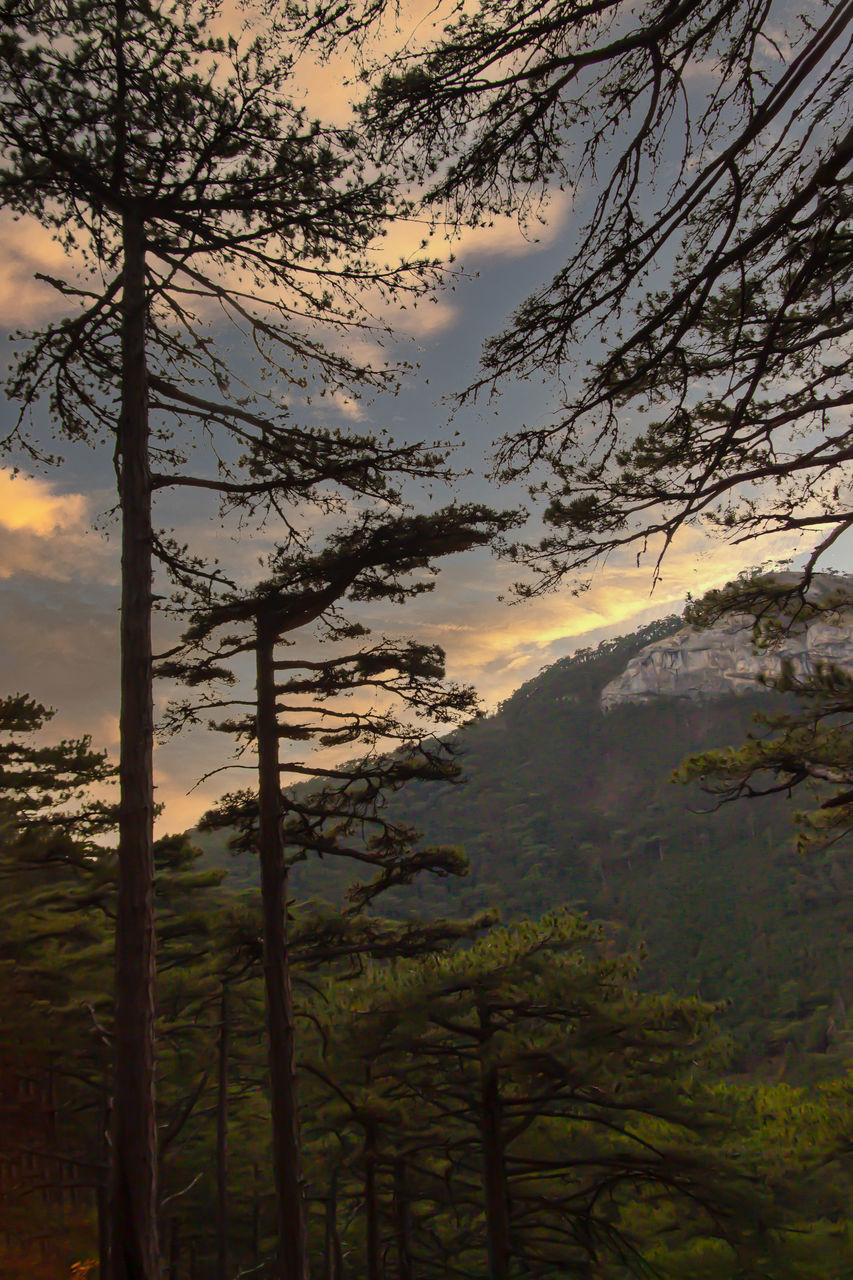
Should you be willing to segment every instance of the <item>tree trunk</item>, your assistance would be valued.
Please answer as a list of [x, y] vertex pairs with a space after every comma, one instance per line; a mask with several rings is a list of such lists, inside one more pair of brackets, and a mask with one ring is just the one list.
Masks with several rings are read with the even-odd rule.
[[309, 1267], [300, 1145], [295, 1046], [295, 1025], [291, 984], [287, 919], [287, 876], [281, 826], [281, 800], [278, 739], [275, 699], [274, 647], [277, 637], [273, 628], [262, 618], [258, 620], [257, 645], [257, 739], [259, 770], [259, 836], [264, 937], [263, 941], [272, 1118], [272, 1139], [278, 1235], [277, 1280], [308, 1280]]
[[253, 1195], [252, 1218], [252, 1247], [253, 1269], [258, 1272], [260, 1266], [260, 1221], [261, 1213], [259, 1179], [259, 1165], [253, 1164]]
[[48, 1057], [47, 1073], [45, 1088], [45, 1142], [47, 1150], [56, 1160], [48, 1162], [48, 1171], [51, 1164], [55, 1164], [56, 1174], [52, 1177], [46, 1169], [45, 1187], [42, 1194], [43, 1202], [48, 1203], [52, 1201], [61, 1204], [63, 1200], [64, 1182], [63, 1162], [59, 1153], [59, 1142], [57, 1114], [56, 1082], [53, 1057], [52, 1052]]
[[323, 1280], [340, 1280], [338, 1265], [339, 1253], [339, 1245], [337, 1229], [337, 1169], [332, 1172], [328, 1195], [325, 1202], [324, 1261], [324, 1275]]
[[411, 1227], [410, 1204], [406, 1182], [406, 1163], [402, 1157], [398, 1157], [394, 1164], [394, 1219], [398, 1266], [398, 1280], [412, 1280], [413, 1274], [411, 1242]]
[[228, 1069], [229, 1035], [230, 1030], [227, 982], [223, 981], [221, 995], [219, 1042], [218, 1051], [217, 1147], [217, 1198], [218, 1202], [217, 1243], [217, 1280], [227, 1280], [228, 1266], [228, 1199], [227, 1184], [228, 1162]]
[[129, 208], [123, 219], [122, 396], [118, 433], [122, 522], [121, 687], [120, 734], [120, 799], [116, 925], [115, 1064], [112, 1152], [112, 1280], [159, 1280], [156, 1211], [156, 1130], [154, 1088], [155, 940], [154, 925], [152, 652], [151, 647], [152, 567], [151, 492], [148, 451], [148, 413], [145, 345], [146, 311], [144, 229], [137, 211]]
[[96, 1200], [98, 1253], [99, 1266], [98, 1275], [99, 1280], [107, 1280], [110, 1273], [110, 1232], [111, 1228], [110, 1211], [110, 1135], [112, 1123], [112, 1103], [109, 1080], [109, 1066], [107, 1065], [104, 1072], [103, 1094], [104, 1100], [102, 1118], [100, 1126], [100, 1157], [103, 1167], [98, 1171], [95, 1191]]
[[105, 1184], [106, 1176], [99, 1173], [98, 1180], [95, 1190], [95, 1198], [97, 1225], [98, 1262], [98, 1280], [107, 1280], [109, 1272], [109, 1241], [108, 1230], [109, 1208], [109, 1197], [107, 1188]]
[[365, 1202], [367, 1265], [367, 1280], [381, 1280], [381, 1247], [377, 1179], [377, 1139], [375, 1123], [369, 1120], [365, 1122], [364, 1158], [365, 1175]]
[[484, 1050], [491, 1035], [490, 1015], [487, 1007], [481, 1005], [479, 1009], [480, 1027], [484, 1037], [481, 1046], [481, 1133], [489, 1280], [508, 1280], [510, 1252], [509, 1245], [509, 1203], [502, 1129], [502, 1109], [497, 1068], [488, 1063]]

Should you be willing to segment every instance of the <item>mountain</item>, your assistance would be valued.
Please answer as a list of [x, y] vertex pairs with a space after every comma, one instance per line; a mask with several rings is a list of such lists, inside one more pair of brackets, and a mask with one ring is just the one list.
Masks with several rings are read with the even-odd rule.
[[[808, 603], [850, 602], [850, 610], [800, 618], [789, 616], [784, 632], [772, 646], [759, 649], [753, 644], [753, 615], [732, 613], [708, 628], [689, 625], [648, 644], [626, 664], [625, 670], [604, 686], [599, 700], [606, 711], [624, 703], [644, 703], [661, 697], [700, 700], [730, 695], [752, 695], [761, 677], [778, 675], [784, 662], [798, 678], [807, 677], [821, 662], [853, 671], [853, 577], [825, 573], [814, 575], [808, 593]], [[774, 585], [785, 587], [788, 578], [792, 587], [799, 581], [797, 574], [773, 574]]]
[[[455, 735], [467, 779], [462, 785], [412, 784], [388, 808], [423, 832], [425, 842], [455, 843], [466, 849], [472, 869], [465, 880], [427, 881], [384, 895], [381, 909], [389, 915], [457, 914], [497, 905], [505, 917], [536, 916], [566, 901], [612, 923], [620, 946], [644, 946], [643, 982], [647, 987], [729, 1001], [728, 1018], [743, 1066], [812, 1074], [836, 1069], [853, 1051], [846, 1013], [851, 997], [850, 875], [841, 849], [816, 862], [805, 863], [793, 853], [793, 801], [781, 796], [714, 809], [701, 791], [672, 783], [672, 771], [689, 752], [740, 743], [752, 728], [754, 714], [785, 704], [784, 697], [753, 687], [712, 696], [645, 696], [602, 701], [602, 692], [642, 668], [650, 654], [696, 652], [677, 616], [557, 662], [516, 691], [496, 712]], [[337, 898], [345, 885], [328, 861], [294, 874], [295, 895]], [[251, 865], [238, 862], [232, 870], [246, 882], [255, 874]]]

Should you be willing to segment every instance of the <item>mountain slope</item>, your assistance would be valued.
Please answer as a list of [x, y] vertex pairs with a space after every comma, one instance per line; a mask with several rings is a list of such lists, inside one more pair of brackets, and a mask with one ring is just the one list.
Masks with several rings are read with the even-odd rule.
[[[853, 969], [849, 917], [850, 880], [841, 852], [819, 864], [799, 863], [792, 852], [793, 803], [785, 798], [733, 805], [711, 813], [707, 796], [671, 782], [672, 769], [691, 751], [740, 743], [751, 727], [754, 713], [782, 700], [776, 695], [729, 696], [698, 701], [658, 698], [601, 711], [600, 693], [646, 645], [676, 632], [681, 620], [674, 617], [554, 664], [514, 693], [496, 713], [456, 735], [467, 778], [463, 785], [411, 785], [389, 807], [424, 833], [425, 842], [459, 843], [470, 857], [471, 874], [463, 881], [427, 882], [384, 896], [381, 908], [387, 914], [460, 914], [496, 904], [506, 918], [539, 914], [567, 901], [615, 924], [620, 945], [644, 944], [648, 954], [643, 979], [647, 986], [731, 1001], [729, 1013], [744, 1065], [769, 1060], [780, 1073], [792, 1053], [802, 1071], [824, 1072], [848, 1057], [851, 1045], [845, 1029]], [[296, 895], [335, 898], [344, 884], [326, 862], [293, 876]], [[253, 873], [246, 864], [233, 869], [246, 878]]]

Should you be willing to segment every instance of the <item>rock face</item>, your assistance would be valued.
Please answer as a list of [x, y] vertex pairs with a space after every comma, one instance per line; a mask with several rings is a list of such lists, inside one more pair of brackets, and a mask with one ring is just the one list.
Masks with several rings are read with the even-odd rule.
[[833, 590], [850, 591], [851, 610], [817, 619], [793, 628], [777, 648], [757, 651], [752, 642], [752, 617], [736, 614], [703, 630], [689, 625], [665, 639], [650, 644], [629, 662], [624, 672], [603, 688], [600, 701], [604, 711], [619, 705], [643, 703], [655, 698], [683, 698], [696, 701], [735, 694], [740, 695], [761, 692], [758, 676], [778, 674], [783, 659], [790, 662], [796, 676], [808, 675], [818, 663], [831, 663], [853, 673], [853, 578], [831, 578]]

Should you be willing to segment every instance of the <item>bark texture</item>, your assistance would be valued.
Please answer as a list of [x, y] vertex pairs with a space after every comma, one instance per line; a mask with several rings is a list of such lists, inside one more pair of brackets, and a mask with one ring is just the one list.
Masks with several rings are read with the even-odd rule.
[[337, 1225], [337, 1170], [332, 1170], [329, 1190], [325, 1203], [324, 1260], [323, 1280], [342, 1280], [343, 1273], [341, 1248]]
[[489, 1276], [489, 1280], [508, 1280], [510, 1255], [509, 1236], [509, 1202], [502, 1128], [502, 1110], [498, 1071], [488, 1060], [485, 1050], [492, 1031], [488, 1008], [481, 1007], [479, 1011], [481, 1034], [481, 1135]]
[[287, 916], [287, 874], [281, 828], [281, 792], [275, 694], [274, 650], [277, 637], [274, 628], [259, 618], [257, 640], [257, 739], [259, 766], [259, 839], [264, 937], [263, 941], [273, 1139], [273, 1155], [279, 1247], [276, 1280], [309, 1280], [309, 1265], [299, 1133], [299, 1121], [295, 1050], [295, 1027], [291, 982]]
[[227, 982], [222, 983], [220, 1014], [220, 1029], [218, 1051], [217, 1145], [217, 1280], [228, 1280], [228, 1070], [230, 1017]]
[[394, 1181], [393, 1202], [398, 1268], [398, 1280], [413, 1280], [410, 1200], [408, 1192], [406, 1163], [403, 1157], [398, 1157], [394, 1164]]
[[129, 208], [123, 219], [122, 400], [118, 431], [122, 520], [121, 686], [120, 735], [120, 802], [116, 939], [115, 1067], [112, 1136], [112, 1185], [111, 1280], [160, 1280], [157, 1222], [154, 1021], [155, 964], [153, 822], [154, 813], [151, 613], [152, 605], [151, 489], [148, 448], [148, 403], [145, 344], [146, 316], [144, 229], [136, 209]]
[[377, 1178], [377, 1137], [376, 1124], [369, 1119], [365, 1121], [364, 1157], [365, 1201], [367, 1269], [367, 1280], [382, 1280], [381, 1247]]

